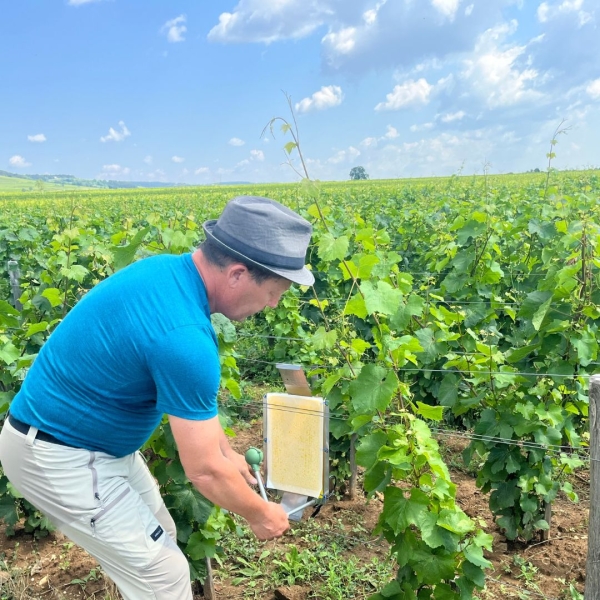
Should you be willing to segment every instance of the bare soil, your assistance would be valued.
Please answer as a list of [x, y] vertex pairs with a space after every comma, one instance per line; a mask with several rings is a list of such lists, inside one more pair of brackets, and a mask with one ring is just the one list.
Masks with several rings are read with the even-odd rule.
[[[560, 496], [553, 505], [550, 539], [544, 542], [526, 544], [506, 541], [497, 527], [489, 510], [487, 497], [476, 488], [474, 478], [458, 466], [452, 470], [452, 477], [458, 488], [457, 500], [463, 510], [471, 517], [478, 520], [486, 531], [494, 536], [494, 551], [487, 556], [494, 566], [493, 572], [488, 573], [486, 590], [478, 595], [482, 600], [506, 598], [540, 598], [548, 600], [570, 600], [569, 583], [573, 585], [583, 594], [587, 549], [587, 528], [589, 509], [589, 477], [587, 471], [579, 472], [572, 482], [581, 500], [577, 505]], [[93, 559], [57, 532], [38, 540], [18, 528], [15, 536], [7, 537], [2, 526], [0, 533], [0, 599], [33, 598], [58, 600], [107, 599], [115, 600], [119, 598], [110, 582], [105, 578]], [[376, 524], [383, 504], [377, 499], [368, 502], [362, 497], [353, 501], [346, 498], [328, 501], [316, 518], [320, 522], [346, 522], [351, 526], [359, 522], [370, 532]], [[302, 600], [311, 598], [311, 589], [300, 586], [285, 586], [254, 597], [264, 600]], [[262, 435], [259, 423], [247, 428], [240, 428], [230, 444], [242, 454], [249, 446], [261, 446]], [[218, 600], [241, 597], [243, 591], [222, 575], [224, 571], [214, 570], [214, 583]], [[368, 562], [375, 555], [385, 557], [387, 550], [384, 542], [373, 540], [374, 544], [367, 544], [353, 548], [352, 555]], [[451, 465], [459, 463], [454, 460], [465, 445], [463, 439], [445, 438], [440, 441]], [[292, 531], [279, 540], [268, 542], [270, 549], [280, 544], [287, 546], [294, 540]], [[204, 598], [201, 593], [194, 598]]]

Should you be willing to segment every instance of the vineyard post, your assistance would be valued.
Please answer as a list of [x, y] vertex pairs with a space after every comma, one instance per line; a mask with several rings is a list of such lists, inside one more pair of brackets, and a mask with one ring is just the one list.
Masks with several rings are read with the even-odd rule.
[[203, 593], [204, 597], [208, 600], [216, 600], [216, 592], [214, 584], [212, 565], [211, 559], [208, 557], [206, 557], [206, 564], [207, 572], [206, 579], [203, 585]]
[[8, 260], [8, 270], [11, 289], [12, 291], [15, 308], [20, 311], [22, 309], [22, 305], [20, 301], [20, 297], [22, 292], [20, 286], [20, 275], [18, 262], [15, 260]]
[[350, 480], [349, 485], [349, 495], [351, 500], [355, 500], [357, 492], [357, 474], [356, 451], [356, 444], [358, 436], [355, 432], [351, 437], [350, 443], [349, 458], [349, 464], [351, 472]]
[[588, 550], [586, 568], [586, 580], [584, 597], [587, 599], [600, 598], [600, 464], [600, 421], [598, 420], [600, 408], [600, 374], [590, 376], [589, 391], [590, 466], [590, 502], [588, 532]]

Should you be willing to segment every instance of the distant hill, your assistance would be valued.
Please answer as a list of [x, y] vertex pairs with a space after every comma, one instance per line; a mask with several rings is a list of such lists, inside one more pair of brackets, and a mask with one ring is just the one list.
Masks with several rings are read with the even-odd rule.
[[79, 188], [114, 189], [123, 188], [141, 188], [139, 187], [151, 188], [184, 186], [189, 184], [161, 182], [130, 182], [107, 180], [94, 180], [81, 179], [71, 175], [40, 175], [36, 174], [28, 175], [22, 175], [0, 170], [0, 191], [34, 190], [40, 187], [44, 189]]
[[43, 181], [38, 181], [17, 176], [9, 176], [3, 175], [4, 172], [0, 171], [0, 192], [9, 192], [32, 191], [39, 189], [42, 191], [72, 190], [79, 189], [88, 189], [82, 186], [78, 186], [63, 184], [56, 184]]

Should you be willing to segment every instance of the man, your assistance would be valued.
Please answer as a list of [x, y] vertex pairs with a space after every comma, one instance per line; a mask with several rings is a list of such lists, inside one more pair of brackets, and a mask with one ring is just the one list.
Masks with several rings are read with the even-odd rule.
[[304, 264], [312, 226], [288, 208], [266, 198], [242, 196], [230, 201], [217, 221], [204, 222], [206, 240], [194, 253], [180, 256], [164, 255], [143, 259], [101, 282], [74, 307], [44, 345], [13, 402], [0, 437], [0, 458], [5, 474], [26, 499], [47, 515], [62, 532], [94, 556], [117, 585], [125, 600], [192, 600], [188, 563], [177, 546], [175, 525], [138, 450], [167, 413], [185, 474], [201, 493], [218, 505], [244, 517], [260, 540], [281, 536], [289, 526], [286, 514], [279, 504], [265, 502], [246, 484], [255, 482], [242, 456], [231, 450], [218, 420], [216, 399], [220, 378], [218, 347], [209, 314], [219, 312], [238, 322], [268, 306], [274, 307], [292, 282], [310, 286], [315, 280]]

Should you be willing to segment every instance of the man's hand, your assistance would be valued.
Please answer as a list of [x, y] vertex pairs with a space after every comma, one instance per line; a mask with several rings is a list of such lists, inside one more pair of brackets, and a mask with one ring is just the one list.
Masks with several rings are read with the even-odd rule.
[[288, 516], [280, 505], [266, 502], [245, 483], [254, 481], [243, 457], [230, 448], [217, 417], [203, 421], [192, 421], [169, 415], [169, 421], [178, 449], [181, 462], [187, 476], [193, 484], [203, 495], [214, 503], [245, 518], [258, 539], [271, 539], [281, 536], [289, 527]]
[[244, 478], [248, 484], [252, 485], [256, 485], [258, 483], [256, 479], [253, 474], [252, 470], [246, 461], [244, 456], [238, 453], [233, 451], [232, 453], [227, 455], [227, 457], [235, 466]]
[[284, 509], [278, 504], [270, 502], [265, 502], [266, 511], [261, 511], [261, 514], [256, 514], [256, 518], [247, 519], [249, 525], [256, 536], [261, 540], [270, 540], [279, 537], [284, 534], [289, 527], [289, 523], [288, 516]]

